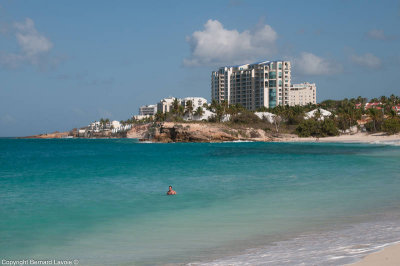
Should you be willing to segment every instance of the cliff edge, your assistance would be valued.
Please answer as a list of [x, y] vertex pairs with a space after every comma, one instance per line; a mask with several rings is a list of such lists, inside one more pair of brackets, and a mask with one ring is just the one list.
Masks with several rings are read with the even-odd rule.
[[146, 140], [163, 143], [174, 142], [212, 142], [235, 141], [272, 141], [272, 137], [268, 135], [263, 129], [243, 128], [231, 128], [222, 124], [198, 123], [188, 123], [166, 122], [161, 123], [138, 125], [133, 126], [131, 130], [127, 134], [127, 138], [138, 138], [142, 140]]

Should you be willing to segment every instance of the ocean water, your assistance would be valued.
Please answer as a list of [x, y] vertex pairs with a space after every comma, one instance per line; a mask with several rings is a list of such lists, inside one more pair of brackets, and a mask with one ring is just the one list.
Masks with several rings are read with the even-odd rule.
[[[22, 139], [0, 139], [0, 259], [12, 260], [33, 259], [79, 260], [79, 265], [316, 265], [341, 265], [355, 261], [364, 255], [400, 240], [400, 146], [373, 144], [275, 143], [194, 143], [150, 144], [127, 139], [70, 139], [48, 140]], [[166, 197], [169, 184], [173, 186], [179, 195]]]

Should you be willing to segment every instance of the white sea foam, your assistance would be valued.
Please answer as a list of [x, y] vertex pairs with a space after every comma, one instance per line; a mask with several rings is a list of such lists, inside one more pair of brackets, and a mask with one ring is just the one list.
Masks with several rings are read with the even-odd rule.
[[387, 145], [400, 146], [400, 140], [389, 140], [391, 141], [387, 140], [389, 141], [375, 141], [370, 143], [372, 144]]
[[243, 143], [254, 142], [256, 141], [246, 140], [236, 140], [234, 141], [224, 141], [221, 143]]
[[391, 244], [399, 243], [400, 235], [400, 220], [398, 218], [389, 220], [382, 222], [370, 222], [354, 225], [348, 225], [344, 229], [322, 232], [301, 235], [288, 240], [273, 243], [264, 247], [246, 250], [243, 254], [205, 262], [194, 262], [187, 264], [191, 266], [210, 265], [214, 266], [225, 265], [342, 265], [355, 262], [363, 257], [367, 254], [378, 251]]

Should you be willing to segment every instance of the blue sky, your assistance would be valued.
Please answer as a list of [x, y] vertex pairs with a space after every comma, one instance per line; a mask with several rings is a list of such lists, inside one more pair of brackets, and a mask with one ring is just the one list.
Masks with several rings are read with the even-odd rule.
[[0, 2], [0, 136], [19, 136], [65, 130], [87, 125], [91, 121], [104, 117], [117, 120], [126, 119], [137, 113], [139, 105], [155, 103], [166, 96], [200, 96], [210, 99], [210, 72], [225, 64], [246, 63], [263, 60], [286, 59], [293, 61], [292, 76], [293, 82], [316, 82], [318, 91], [318, 101], [362, 95], [369, 98], [393, 94], [400, 95], [399, 75], [400, 71], [400, 1], [244, 1], [238, 0], [202, 1], [29, 1], [5, 0]]

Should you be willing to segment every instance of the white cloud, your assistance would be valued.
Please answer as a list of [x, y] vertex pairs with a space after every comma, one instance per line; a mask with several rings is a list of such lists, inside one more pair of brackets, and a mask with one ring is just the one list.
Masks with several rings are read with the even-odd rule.
[[323, 58], [307, 52], [301, 52], [300, 57], [293, 59], [294, 67], [298, 73], [306, 75], [328, 75], [337, 73], [342, 71], [342, 65], [335, 63]]
[[277, 38], [277, 34], [271, 26], [267, 25], [260, 26], [255, 31], [246, 30], [242, 32], [235, 30], [231, 30], [225, 29], [219, 21], [210, 19], [205, 23], [203, 31], [195, 31], [191, 36], [187, 37], [187, 41], [190, 45], [191, 49], [191, 53], [190, 57], [184, 59], [184, 65], [189, 66], [235, 64], [258, 59], [262, 59], [276, 52], [275, 43]]
[[385, 34], [383, 30], [373, 29], [368, 32], [367, 31], [367, 36], [371, 39], [381, 40], [385, 40], [386, 38]]
[[0, 63], [6, 66], [14, 68], [18, 67], [22, 64], [27, 63], [34, 65], [39, 65], [46, 60], [44, 58], [50, 51], [52, 49], [53, 45], [49, 39], [37, 31], [33, 20], [27, 17], [24, 22], [17, 22], [13, 24], [13, 29], [15, 32], [15, 37], [17, 42], [20, 49], [20, 53], [0, 53]]
[[366, 33], [366, 35], [369, 39], [378, 40], [393, 40], [397, 39], [397, 36], [392, 36], [388, 35], [383, 31], [385, 30], [377, 29], [372, 29]]
[[361, 66], [374, 69], [380, 68], [382, 66], [382, 62], [381, 59], [374, 55], [370, 53], [367, 53], [363, 55], [352, 55], [350, 59], [354, 63]]
[[24, 53], [29, 57], [34, 57], [42, 53], [50, 51], [53, 45], [46, 37], [37, 32], [36, 28], [35, 28], [33, 20], [27, 18], [24, 23], [15, 23], [14, 25], [17, 30], [16, 37], [19, 44]]
[[16, 121], [14, 117], [9, 114], [4, 114], [6, 115], [1, 116], [1, 122], [5, 123], [3, 124], [8, 124], [12, 123]]

